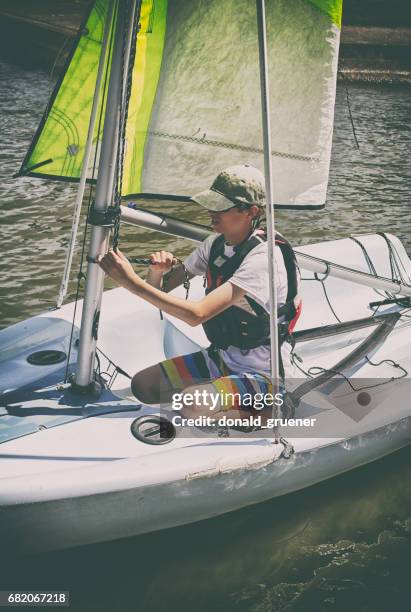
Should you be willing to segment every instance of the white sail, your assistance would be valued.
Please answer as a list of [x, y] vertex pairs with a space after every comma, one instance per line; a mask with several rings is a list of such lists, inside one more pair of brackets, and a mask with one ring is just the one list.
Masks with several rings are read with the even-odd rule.
[[[220, 0], [200, 1], [173, 0], [169, 2], [161, 74], [148, 129], [140, 190], [146, 192], [189, 195], [207, 186], [220, 169], [231, 164], [248, 162], [263, 169], [263, 156], [257, 26], [255, 3], [247, 0]], [[331, 149], [339, 37], [339, 28], [331, 16], [306, 0], [266, 0], [273, 173], [275, 177], [274, 200], [277, 206], [320, 207], [325, 203]]]

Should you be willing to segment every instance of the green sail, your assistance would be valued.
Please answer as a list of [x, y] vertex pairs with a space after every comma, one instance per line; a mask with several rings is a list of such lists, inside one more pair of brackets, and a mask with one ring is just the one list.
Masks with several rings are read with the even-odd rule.
[[[60, 81], [57, 83], [38, 130], [20, 171], [20, 175], [26, 175], [75, 181], [80, 178], [97, 74], [105, 22], [108, 12], [109, 0], [96, 0], [80, 32]], [[133, 91], [128, 120], [127, 134], [133, 133], [133, 141], [127, 149], [123, 180], [124, 186], [136, 191], [141, 170], [145, 139], [146, 134], [159, 76], [164, 42], [167, 0], [141, 0], [140, 20], [135, 63], [133, 70]], [[94, 151], [97, 145], [99, 125], [97, 121], [93, 137]], [[104, 111], [104, 96], [100, 96], [98, 116]], [[106, 69], [111, 56], [110, 52], [106, 61]], [[88, 172], [88, 177], [92, 176], [92, 166]], [[92, 155], [90, 165], [95, 161]], [[135, 180], [130, 179], [130, 175], [135, 176]]]
[[132, 79], [132, 87], [126, 131], [126, 151], [122, 184], [123, 195], [140, 192], [142, 187], [141, 183], [144, 160], [144, 155], [153, 104], [155, 99], [161, 69], [165, 38], [168, 0], [144, 0], [141, 6], [139, 29]]
[[[79, 179], [81, 171], [92, 106], [105, 23], [108, 10], [108, 0], [96, 0], [85, 22], [80, 29], [77, 40], [62, 77], [55, 88], [29, 151], [23, 163], [19, 174], [72, 180]], [[98, 125], [97, 121], [93, 140], [95, 145], [97, 141]], [[100, 112], [104, 97], [100, 96]]]
[[[255, 2], [243, 0], [142, 0], [126, 136], [126, 149], [122, 188], [123, 196], [144, 194], [165, 195], [191, 195], [206, 188], [217, 173], [225, 166], [247, 162], [263, 169], [263, 162], [257, 26]], [[339, 40], [342, 4], [341, 0], [266, 0], [270, 103], [273, 148], [272, 157], [275, 180], [275, 204], [280, 207], [322, 207], [325, 201], [331, 149]], [[79, 178], [96, 75], [103, 28], [103, 18], [107, 11], [108, 0], [96, 0], [74, 54], [23, 167], [23, 173], [70, 179]]]
[[331, 18], [331, 19], [339, 28], [341, 27], [342, 9], [342, 4], [343, 0], [309, 0], [310, 2]]

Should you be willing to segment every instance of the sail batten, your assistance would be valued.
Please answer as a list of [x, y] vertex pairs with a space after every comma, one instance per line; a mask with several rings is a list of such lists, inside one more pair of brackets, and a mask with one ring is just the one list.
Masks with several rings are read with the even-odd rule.
[[[245, 0], [142, 0], [126, 135], [125, 162], [123, 172], [123, 195], [146, 193], [188, 196], [205, 188], [222, 167], [238, 163], [250, 163], [262, 169], [263, 162], [258, 65], [258, 46], [255, 4]], [[275, 205], [286, 208], [319, 208], [325, 204], [331, 149], [342, 0], [266, 0], [272, 148]], [[103, 21], [109, 0], [96, 0], [86, 25], [88, 33], [82, 36], [40, 134], [24, 165], [30, 175], [75, 180], [79, 178], [87, 126], [87, 115], [93, 94], [93, 79], [97, 68]], [[75, 94], [70, 78], [79, 72], [80, 84]]]

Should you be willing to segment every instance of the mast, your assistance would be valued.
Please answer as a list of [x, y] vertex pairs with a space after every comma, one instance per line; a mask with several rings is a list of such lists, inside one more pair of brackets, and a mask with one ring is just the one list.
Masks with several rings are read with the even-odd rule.
[[[120, 120], [120, 115], [124, 91], [123, 86], [125, 74], [128, 66], [130, 49], [129, 42], [134, 20], [134, 13], [137, 3], [126, 0], [117, 0], [117, 13], [111, 70], [108, 88], [107, 101], [104, 122], [104, 127], [94, 205], [94, 212], [103, 218], [107, 210], [113, 203], [116, 174]], [[92, 225], [90, 241], [86, 282], [81, 324], [79, 349], [75, 379], [76, 388], [87, 388], [93, 383], [95, 355], [100, 311], [104, 282], [104, 273], [95, 260], [97, 256], [107, 251], [110, 227], [99, 225]]]
[[100, 97], [101, 90], [101, 86], [104, 70], [114, 6], [114, 0], [110, 0], [105, 24], [100, 57], [99, 62], [92, 108], [84, 154], [84, 158], [81, 173], [74, 209], [70, 241], [67, 254], [63, 276], [56, 305], [58, 309], [60, 308], [67, 293], [69, 279], [74, 251], [80, 219], [81, 210], [86, 183], [93, 142], [93, 137]]
[[275, 256], [275, 227], [272, 168], [271, 163], [271, 133], [269, 109], [269, 87], [267, 53], [265, 6], [265, 0], [256, 0], [259, 53], [260, 82], [261, 86], [262, 122], [263, 137], [264, 167], [266, 195], [267, 240], [268, 248], [269, 292], [270, 314], [270, 340], [271, 374], [274, 395], [278, 391], [279, 375], [278, 351], [279, 347], [278, 336], [277, 299], [274, 274]]

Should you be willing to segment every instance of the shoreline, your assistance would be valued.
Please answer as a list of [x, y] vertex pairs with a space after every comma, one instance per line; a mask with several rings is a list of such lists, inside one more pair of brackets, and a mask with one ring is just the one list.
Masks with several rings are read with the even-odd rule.
[[[74, 39], [84, 18], [85, 7], [83, 3], [68, 3], [61, 0], [53, 3], [53, 11], [38, 10], [25, 11], [23, 3], [17, 7], [11, 3], [6, 3], [0, 10], [0, 59], [29, 67], [53, 70], [62, 68]], [[411, 84], [411, 27], [391, 27], [342, 25], [338, 81], [355, 82], [397, 84]]]

